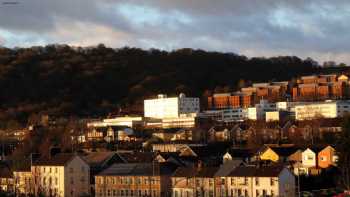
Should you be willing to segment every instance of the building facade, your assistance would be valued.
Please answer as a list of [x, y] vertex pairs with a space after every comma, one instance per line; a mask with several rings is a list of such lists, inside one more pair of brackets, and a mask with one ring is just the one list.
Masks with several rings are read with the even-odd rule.
[[180, 117], [181, 114], [184, 114], [199, 113], [200, 109], [199, 98], [193, 98], [187, 97], [183, 94], [180, 94], [179, 97], [169, 97], [169, 98], [165, 95], [160, 94], [162, 95], [158, 95], [158, 98], [154, 99], [149, 99], [144, 101], [144, 116], [147, 117], [163, 119], [164, 118], [176, 118]]
[[49, 158], [41, 158], [35, 161], [31, 167], [31, 171], [33, 176], [34, 184], [34, 191], [36, 196], [42, 193], [47, 196], [72, 197], [77, 197], [83, 195], [88, 195], [90, 192], [90, 172], [89, 165], [79, 156], [75, 154], [68, 154], [59, 153], [59, 154], [52, 156]]

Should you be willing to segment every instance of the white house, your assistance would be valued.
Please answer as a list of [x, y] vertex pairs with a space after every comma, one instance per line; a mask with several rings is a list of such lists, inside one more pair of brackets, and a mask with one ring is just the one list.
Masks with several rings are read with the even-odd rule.
[[234, 169], [227, 177], [227, 197], [247, 196], [252, 197], [269, 196], [288, 197], [295, 197], [295, 178], [293, 174], [286, 168], [282, 166], [239, 166]]

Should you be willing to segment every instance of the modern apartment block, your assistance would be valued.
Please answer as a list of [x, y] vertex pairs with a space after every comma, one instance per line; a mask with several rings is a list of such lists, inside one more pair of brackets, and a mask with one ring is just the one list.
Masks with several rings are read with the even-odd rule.
[[186, 97], [185, 94], [181, 94], [177, 97], [168, 97], [165, 95], [160, 94], [162, 95], [158, 95], [158, 98], [154, 99], [149, 99], [144, 101], [144, 116], [146, 117], [163, 119], [166, 118], [177, 118], [184, 114], [188, 114], [199, 113], [200, 109], [200, 107], [199, 98], [196, 98]]
[[320, 75], [304, 76], [299, 79], [295, 85], [292, 90], [292, 97], [294, 101], [311, 101], [329, 99], [343, 99], [348, 97], [350, 89], [349, 88], [349, 80], [346, 75], [342, 75], [338, 76], [334, 74], [329, 75]]
[[295, 119], [298, 120], [304, 120], [320, 118], [333, 118], [342, 117], [345, 115], [350, 113], [350, 101], [338, 100], [339, 101], [335, 101], [313, 102], [309, 102], [295, 105]]

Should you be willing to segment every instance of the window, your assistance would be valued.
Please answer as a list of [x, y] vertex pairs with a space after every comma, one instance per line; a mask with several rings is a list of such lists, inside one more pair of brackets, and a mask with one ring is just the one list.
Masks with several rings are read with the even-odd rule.
[[110, 196], [111, 193], [109, 189], [107, 191], [107, 196]]
[[52, 168], [50, 166], [49, 171], [50, 174], [52, 172]]
[[235, 179], [233, 178], [231, 178], [231, 185], [234, 185], [235, 183]]
[[238, 189], [238, 196], [241, 196], [242, 194], [242, 190], [240, 189]]
[[214, 193], [211, 189], [209, 192], [209, 195], [210, 197], [214, 197]]
[[248, 191], [246, 190], [244, 190], [244, 196], [247, 197], [248, 197]]
[[56, 166], [55, 171], [55, 173], [58, 173], [58, 168]]
[[58, 179], [59, 178], [55, 177], [55, 185], [58, 185]]
[[265, 197], [267, 194], [267, 192], [264, 188], [263, 192], [263, 196]]
[[322, 161], [327, 161], [327, 157], [323, 156], [321, 156], [320, 159]]
[[244, 185], [247, 185], [248, 183], [248, 178], [246, 177], [244, 177]]
[[256, 196], [260, 196], [260, 194], [259, 190], [256, 190]]
[[274, 192], [275, 191], [271, 190], [271, 197], [274, 197]]
[[274, 184], [274, 179], [272, 178], [270, 178], [270, 185], [273, 186], [274, 186], [275, 182]]
[[221, 178], [221, 185], [225, 185], [225, 178]]
[[256, 177], [255, 180], [255, 185], [257, 185], [258, 187], [259, 183], [259, 177]]
[[43, 171], [45, 173], [46, 168], [44, 166]]

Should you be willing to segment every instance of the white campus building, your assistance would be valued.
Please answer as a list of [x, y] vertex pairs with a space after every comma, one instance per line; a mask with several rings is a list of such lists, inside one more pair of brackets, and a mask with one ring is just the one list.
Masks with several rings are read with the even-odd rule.
[[194, 98], [186, 97], [185, 94], [180, 94], [179, 97], [169, 97], [169, 98], [165, 95], [161, 94], [155, 99], [149, 99], [144, 101], [144, 116], [146, 117], [163, 119], [166, 118], [177, 118], [184, 114], [188, 114], [199, 113], [200, 109], [200, 105], [199, 98]]
[[274, 103], [270, 103], [266, 100], [260, 100], [260, 103], [256, 104], [255, 107], [249, 107], [247, 113], [248, 119], [253, 120], [265, 120], [266, 118], [266, 112], [276, 111], [276, 104]]
[[350, 113], [350, 101], [332, 101], [328, 100], [330, 101], [318, 102], [314, 102], [299, 104], [295, 106], [295, 114], [296, 120], [305, 120], [319, 118], [333, 118], [342, 117], [345, 115]]
[[227, 108], [229, 109], [214, 110], [210, 110], [204, 111], [198, 115], [201, 117], [206, 118], [210, 118], [217, 121], [227, 122], [231, 122], [244, 121], [246, 118], [247, 120], [247, 109], [245, 108]]

